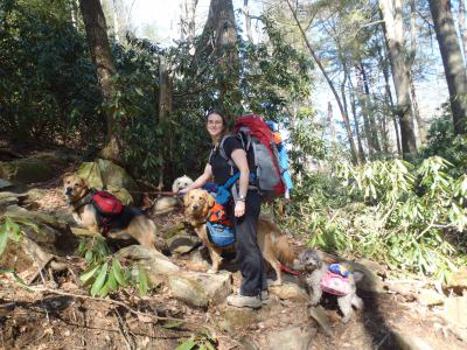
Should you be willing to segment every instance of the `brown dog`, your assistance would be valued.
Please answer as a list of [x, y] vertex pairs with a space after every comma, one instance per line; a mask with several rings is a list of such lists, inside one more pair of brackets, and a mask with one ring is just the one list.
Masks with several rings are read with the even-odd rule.
[[[97, 210], [93, 204], [86, 200], [86, 196], [90, 195], [90, 188], [84, 180], [75, 174], [68, 173], [64, 175], [63, 181], [64, 189], [64, 193], [72, 210], [72, 214], [74, 219], [78, 225], [96, 233], [100, 233], [99, 223]], [[123, 228], [119, 228], [116, 233], [112, 231], [117, 237], [126, 234], [130, 235], [142, 245], [155, 250], [156, 238], [156, 228], [154, 222], [139, 212], [134, 208], [128, 207], [124, 209], [127, 216], [125, 222], [129, 222]]]
[[[207, 191], [200, 189], [195, 189], [188, 192], [184, 197], [185, 215], [195, 230], [197, 234], [209, 251], [212, 262], [212, 266], [207, 273], [217, 273], [222, 260], [221, 253], [225, 250], [233, 250], [234, 246], [222, 247], [217, 247], [209, 240], [207, 232], [206, 223], [210, 210], [215, 205], [215, 200]], [[287, 242], [286, 238], [275, 224], [261, 217], [258, 222], [257, 235], [258, 245], [265, 260], [272, 266], [276, 273], [277, 278], [274, 284], [278, 285], [282, 284], [282, 280], [281, 261], [285, 264], [291, 264], [294, 259], [294, 254]]]

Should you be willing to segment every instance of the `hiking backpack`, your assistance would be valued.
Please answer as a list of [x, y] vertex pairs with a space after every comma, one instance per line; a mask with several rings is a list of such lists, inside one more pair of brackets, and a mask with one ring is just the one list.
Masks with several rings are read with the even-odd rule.
[[124, 206], [122, 202], [116, 197], [110, 193], [105, 191], [95, 191], [92, 195], [91, 202], [100, 214], [104, 216], [115, 216], [120, 214], [124, 211]]
[[[250, 166], [252, 163], [254, 168], [249, 171], [254, 174], [256, 178], [256, 184], [264, 200], [270, 201], [285, 194], [286, 190], [279, 161], [279, 156], [277, 146], [274, 140], [273, 134], [268, 126], [262, 117], [254, 114], [238, 117], [236, 120], [234, 128], [235, 133], [241, 142], [243, 147], [246, 152]], [[224, 137], [219, 146], [220, 155], [229, 162], [230, 166], [234, 169], [234, 164], [227, 156], [223, 148], [223, 144], [226, 138]]]

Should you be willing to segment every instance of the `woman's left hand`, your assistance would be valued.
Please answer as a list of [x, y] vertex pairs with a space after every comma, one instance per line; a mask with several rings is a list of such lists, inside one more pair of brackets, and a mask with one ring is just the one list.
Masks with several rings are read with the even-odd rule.
[[237, 201], [235, 205], [235, 208], [234, 213], [236, 217], [242, 217], [245, 213], [245, 202], [243, 201]]

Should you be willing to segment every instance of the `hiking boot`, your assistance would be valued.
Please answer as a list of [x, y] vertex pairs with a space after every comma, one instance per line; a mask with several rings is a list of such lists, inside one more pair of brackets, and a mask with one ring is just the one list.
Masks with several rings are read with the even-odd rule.
[[239, 294], [234, 294], [236, 295], [231, 295], [227, 297], [227, 304], [233, 306], [241, 308], [242, 307], [246, 307], [256, 309], [261, 307], [262, 306], [262, 302], [259, 296], [247, 296]]

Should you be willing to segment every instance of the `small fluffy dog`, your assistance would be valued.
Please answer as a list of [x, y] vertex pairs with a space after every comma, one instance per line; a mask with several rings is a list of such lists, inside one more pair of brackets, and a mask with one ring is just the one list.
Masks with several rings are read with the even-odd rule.
[[[298, 260], [294, 266], [297, 270], [302, 270], [304, 278], [308, 291], [311, 295], [310, 304], [314, 306], [320, 302], [323, 292], [321, 285], [321, 281], [323, 277], [328, 270], [329, 265], [323, 261], [323, 258], [320, 252], [312, 249], [307, 249], [300, 254]], [[342, 321], [345, 323], [349, 321], [353, 312], [352, 305], [358, 309], [362, 308], [364, 302], [356, 295], [356, 283], [364, 276], [361, 272], [355, 271], [349, 275], [350, 293], [343, 296], [337, 296], [337, 303], [343, 315]]]
[[[235, 248], [232, 246], [224, 247], [217, 247], [209, 240], [207, 230], [206, 223], [210, 209], [215, 205], [215, 199], [207, 191], [200, 189], [195, 189], [188, 192], [184, 197], [185, 215], [195, 230], [197, 234], [209, 251], [212, 262], [212, 266], [207, 273], [217, 273], [222, 259], [221, 255], [222, 251], [227, 250], [231, 251]], [[286, 238], [275, 224], [261, 217], [258, 222], [257, 235], [258, 245], [265, 260], [272, 266], [276, 273], [277, 278], [274, 284], [278, 285], [282, 284], [282, 279], [281, 262], [285, 264], [291, 264], [294, 258], [294, 254], [288, 243]]]
[[193, 184], [193, 180], [189, 177], [185, 175], [182, 176], [174, 180], [172, 187], [172, 189], [173, 193], [177, 193], [181, 190], [184, 189], [192, 184]]
[[[90, 188], [84, 180], [75, 174], [66, 173], [63, 178], [64, 193], [67, 198], [74, 219], [78, 225], [96, 233], [100, 233], [99, 220], [97, 210], [93, 204], [87, 199], [90, 194]], [[127, 234], [134, 238], [142, 245], [155, 250], [156, 240], [156, 229], [155, 224], [140, 211], [137, 208], [126, 206], [118, 223], [118, 229], [111, 231], [117, 236], [124, 236]]]

